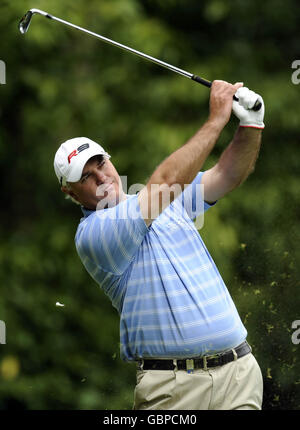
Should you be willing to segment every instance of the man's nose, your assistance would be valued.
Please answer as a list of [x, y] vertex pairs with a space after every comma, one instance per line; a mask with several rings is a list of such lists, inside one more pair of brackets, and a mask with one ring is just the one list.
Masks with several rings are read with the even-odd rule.
[[100, 185], [105, 182], [106, 178], [106, 175], [102, 172], [97, 169], [95, 172], [96, 182], [97, 180], [97, 185]]

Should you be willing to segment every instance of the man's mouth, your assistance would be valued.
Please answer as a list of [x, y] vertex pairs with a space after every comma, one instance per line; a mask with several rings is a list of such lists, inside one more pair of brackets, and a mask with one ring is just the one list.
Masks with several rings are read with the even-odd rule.
[[103, 184], [97, 187], [96, 194], [97, 197], [107, 197], [109, 193], [113, 190], [114, 190], [114, 186], [112, 182], [111, 183]]
[[117, 191], [114, 182], [103, 184], [102, 183], [99, 187], [98, 185], [96, 192], [97, 202], [96, 210], [106, 209], [117, 205], [119, 200]]

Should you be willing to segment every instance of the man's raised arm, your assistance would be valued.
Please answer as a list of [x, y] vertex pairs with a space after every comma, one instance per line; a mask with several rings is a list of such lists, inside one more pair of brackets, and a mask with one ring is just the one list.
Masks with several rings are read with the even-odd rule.
[[[172, 154], [159, 165], [150, 178], [147, 184], [140, 192], [138, 198], [142, 215], [148, 226], [183, 190], [184, 186], [191, 183], [203, 165], [214, 146], [221, 132], [229, 120], [232, 110], [232, 97], [243, 84], [239, 83], [233, 85], [223, 81], [214, 81], [212, 85], [210, 96], [210, 111], [209, 118], [197, 133], [184, 145]], [[170, 188], [173, 189], [172, 195], [165, 197], [164, 192], [169, 194]]]
[[[202, 183], [204, 186], [204, 199], [208, 202], [214, 202], [222, 197], [234, 189], [242, 183], [254, 169], [256, 160], [260, 149], [262, 131], [264, 128], [264, 104], [262, 98], [247, 88], [243, 87], [236, 92], [240, 102], [233, 101], [233, 111], [240, 120], [239, 127], [230, 145], [225, 149], [216, 165], [205, 172], [202, 178]], [[249, 109], [258, 98], [262, 105], [261, 109], [257, 111]]]

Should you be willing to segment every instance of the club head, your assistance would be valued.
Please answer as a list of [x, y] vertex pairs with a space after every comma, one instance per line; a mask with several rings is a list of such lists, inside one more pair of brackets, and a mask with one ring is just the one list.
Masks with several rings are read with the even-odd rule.
[[51, 19], [53, 18], [54, 20], [54, 17], [48, 13], [38, 9], [30, 9], [22, 18], [19, 23], [19, 29], [22, 34], [25, 34], [28, 30], [32, 18], [34, 14], [38, 14], [48, 18]]
[[22, 18], [19, 23], [19, 29], [22, 34], [25, 34], [28, 30], [33, 14], [33, 13], [30, 9]]

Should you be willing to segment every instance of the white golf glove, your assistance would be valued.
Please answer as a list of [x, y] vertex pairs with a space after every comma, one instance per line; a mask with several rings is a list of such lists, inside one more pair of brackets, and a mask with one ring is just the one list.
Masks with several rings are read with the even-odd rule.
[[[251, 127], [259, 129], [264, 129], [265, 126], [263, 122], [265, 109], [263, 100], [261, 96], [250, 90], [246, 87], [240, 87], [237, 91], [235, 95], [239, 100], [237, 101], [233, 101], [233, 111], [236, 116], [240, 121], [240, 126], [245, 127]], [[257, 100], [262, 103], [260, 110], [256, 111], [251, 109], [254, 105]]]

